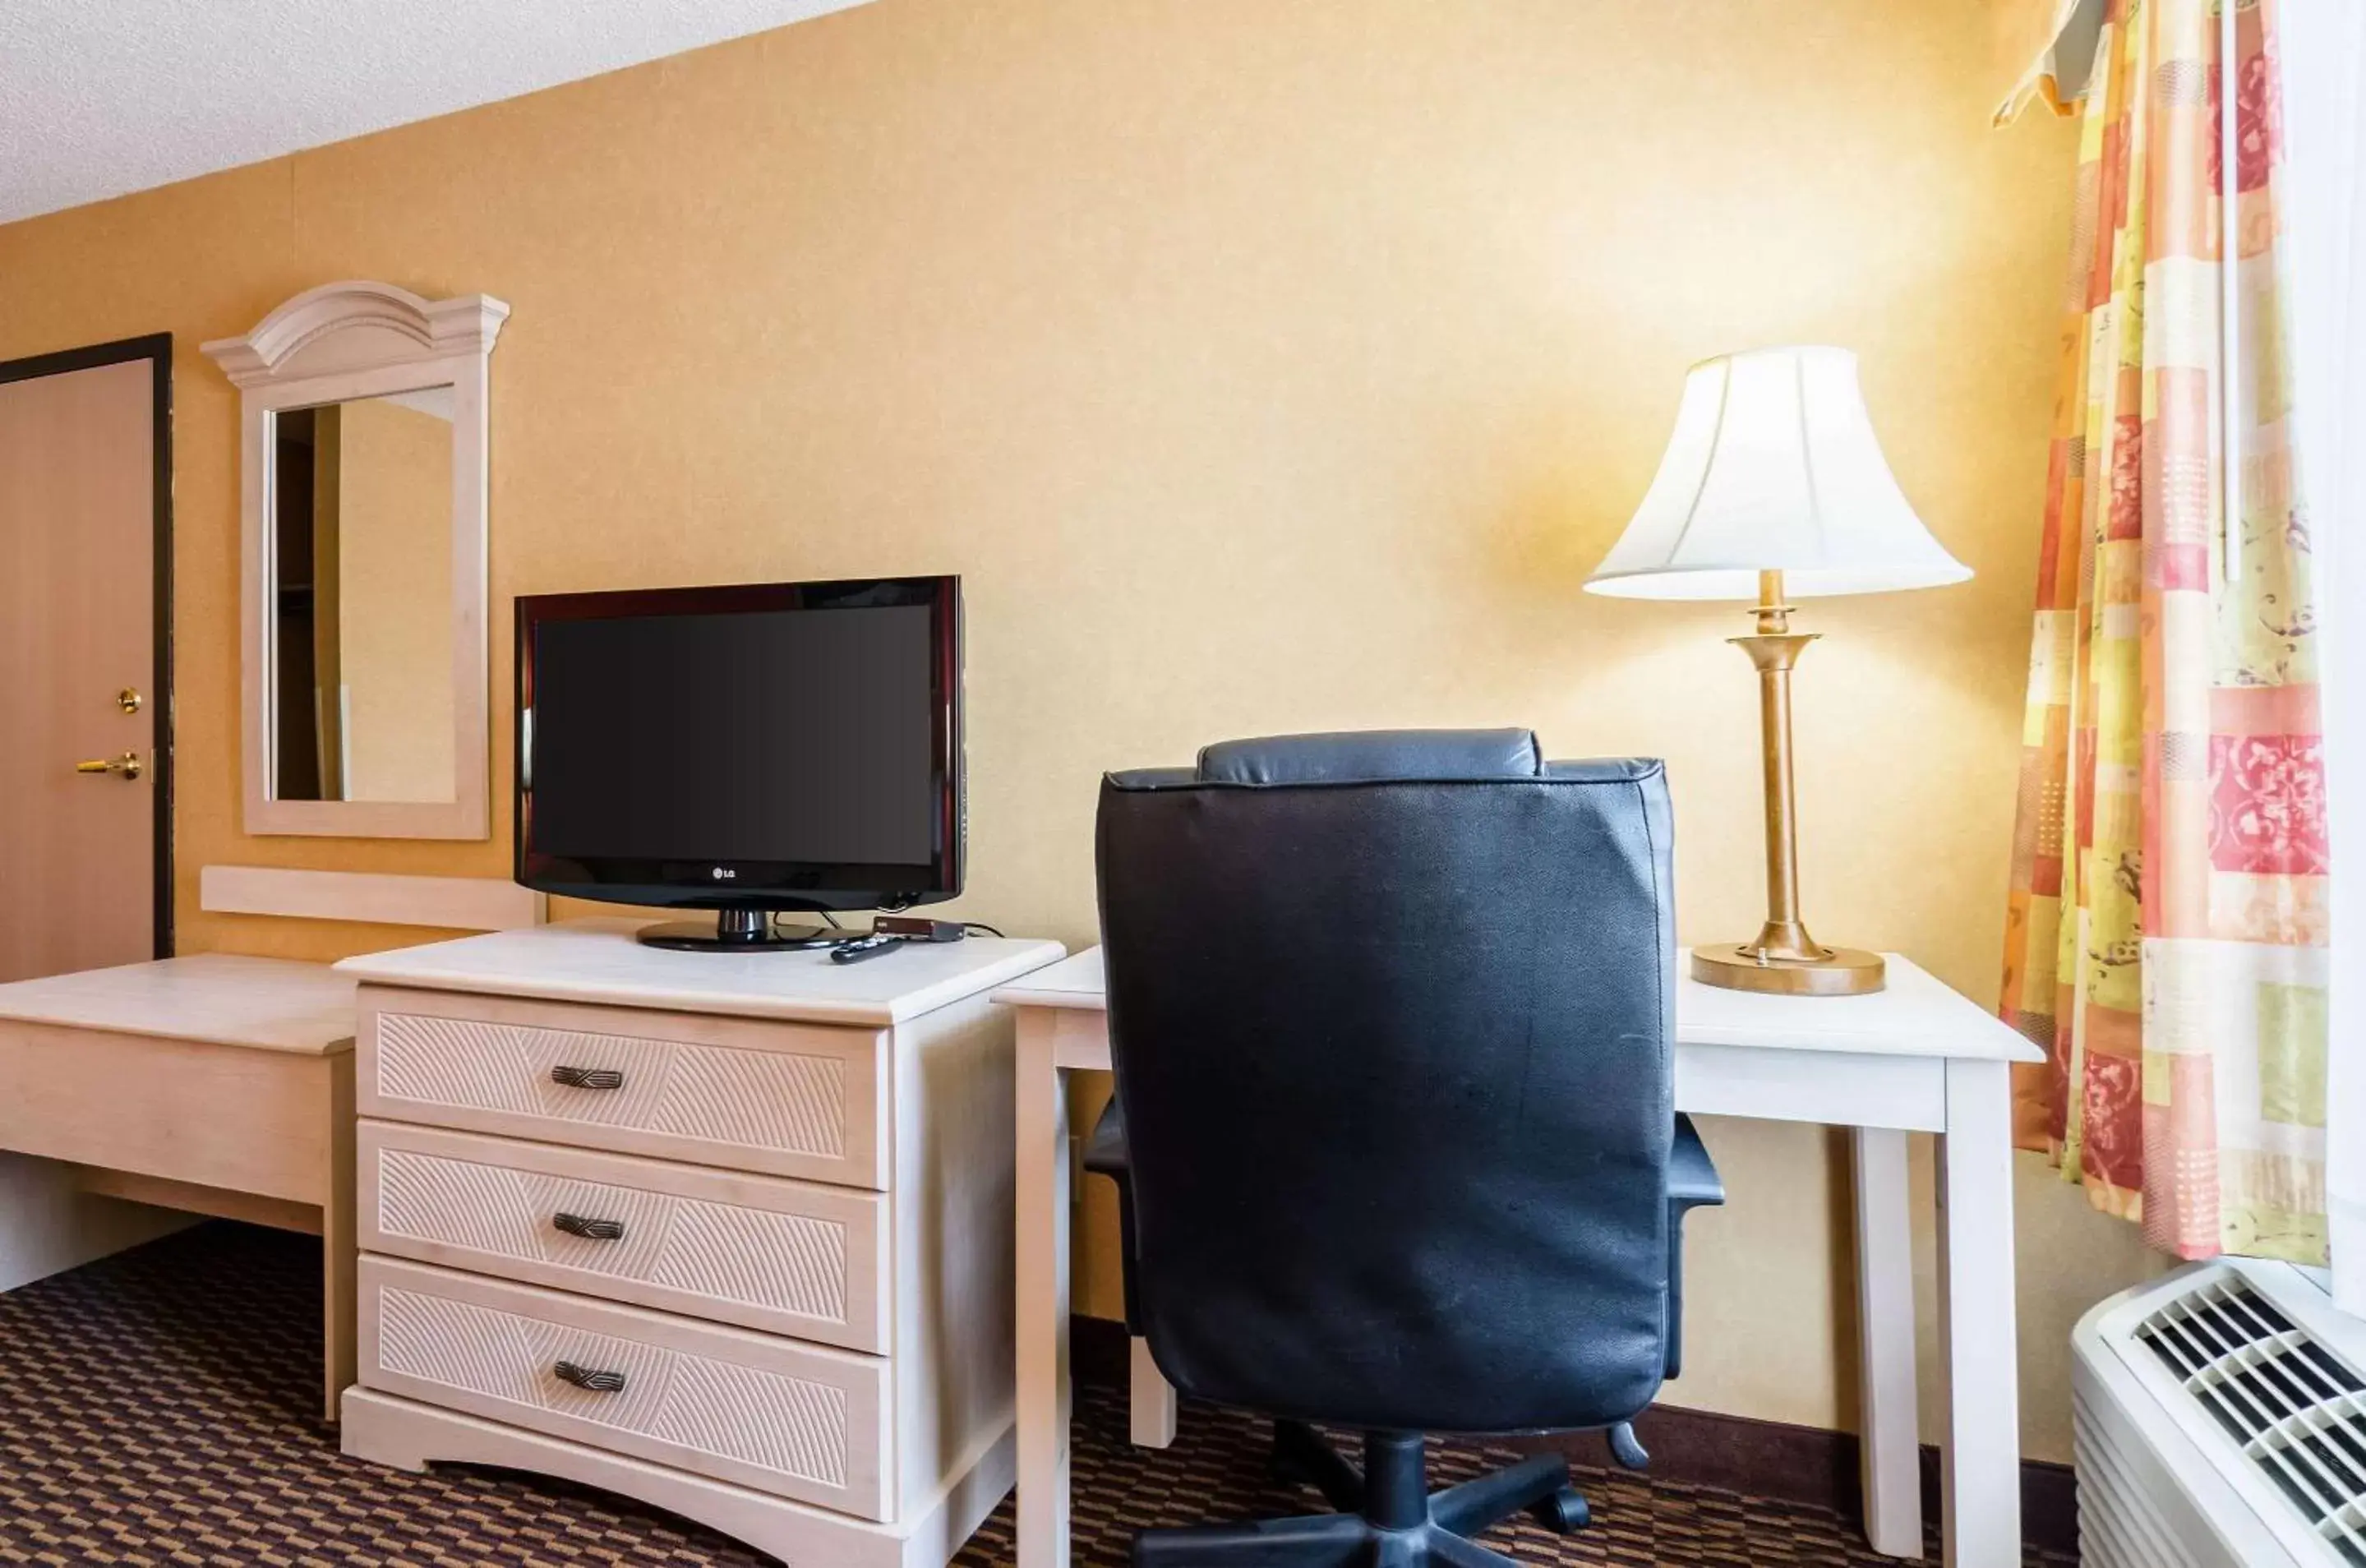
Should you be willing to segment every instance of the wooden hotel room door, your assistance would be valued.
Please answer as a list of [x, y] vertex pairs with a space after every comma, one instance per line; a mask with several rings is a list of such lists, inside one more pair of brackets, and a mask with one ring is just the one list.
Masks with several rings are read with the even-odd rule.
[[159, 336], [0, 364], [0, 982], [150, 959], [170, 953], [169, 494], [169, 339]]

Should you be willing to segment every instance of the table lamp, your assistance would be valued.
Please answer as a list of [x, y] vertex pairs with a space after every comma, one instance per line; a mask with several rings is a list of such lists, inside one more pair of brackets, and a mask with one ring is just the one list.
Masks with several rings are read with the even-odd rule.
[[1790, 671], [1814, 634], [1792, 632], [1788, 598], [1899, 590], [1959, 582], [1972, 574], [1936, 541], [1905, 500], [1881, 452], [1859, 389], [1855, 354], [1836, 347], [1780, 347], [1718, 356], [1690, 369], [1668, 447], [1638, 512], [1584, 587], [1596, 594], [1648, 599], [1754, 601], [1755, 635], [1729, 639], [1746, 651], [1760, 674], [1768, 917], [1755, 941], [1694, 949], [1693, 976], [1705, 984], [1744, 991], [1851, 996], [1882, 989], [1885, 965], [1876, 953], [1823, 946], [1811, 938], [1799, 916], [1789, 690]]

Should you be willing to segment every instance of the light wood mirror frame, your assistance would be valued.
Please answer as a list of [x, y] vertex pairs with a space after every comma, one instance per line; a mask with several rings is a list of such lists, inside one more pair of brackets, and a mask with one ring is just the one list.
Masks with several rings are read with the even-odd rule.
[[[486, 295], [432, 301], [389, 284], [349, 280], [315, 288], [287, 300], [245, 335], [201, 345], [241, 391], [243, 828], [247, 834], [473, 840], [490, 837], [490, 757], [487, 526], [489, 357], [510, 307]], [[274, 584], [273, 417], [277, 412], [380, 397], [447, 385], [452, 389], [453, 678], [454, 788], [449, 801], [279, 799], [276, 787], [276, 620]]]

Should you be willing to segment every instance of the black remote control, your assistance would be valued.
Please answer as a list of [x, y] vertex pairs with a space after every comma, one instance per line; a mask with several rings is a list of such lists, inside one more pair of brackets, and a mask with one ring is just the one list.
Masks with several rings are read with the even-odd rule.
[[851, 964], [878, 956], [904, 944], [909, 939], [889, 933], [875, 932], [830, 948], [829, 958], [835, 964]]

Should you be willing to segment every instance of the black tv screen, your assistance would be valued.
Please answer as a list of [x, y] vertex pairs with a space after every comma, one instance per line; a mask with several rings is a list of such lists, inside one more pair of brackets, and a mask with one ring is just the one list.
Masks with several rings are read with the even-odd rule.
[[891, 908], [952, 897], [960, 891], [959, 581], [947, 577], [524, 597], [518, 601], [519, 757], [517, 879], [543, 890], [630, 903], [744, 909]]

